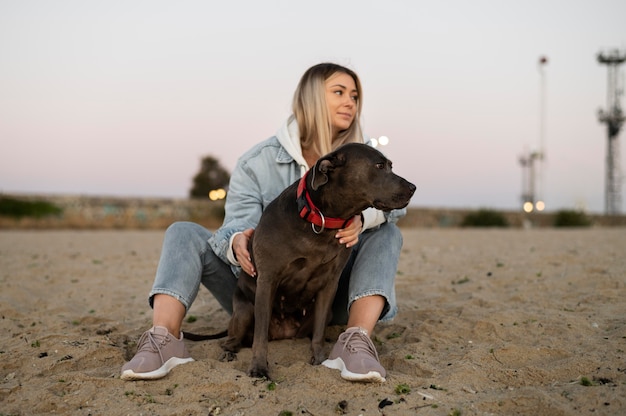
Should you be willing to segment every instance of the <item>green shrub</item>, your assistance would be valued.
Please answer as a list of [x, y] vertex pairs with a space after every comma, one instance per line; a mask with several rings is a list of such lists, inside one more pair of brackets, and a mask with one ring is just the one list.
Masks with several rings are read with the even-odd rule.
[[39, 218], [50, 215], [59, 215], [62, 213], [62, 209], [47, 201], [39, 200], [28, 201], [10, 197], [0, 196], [0, 216], [4, 216], [16, 218], [27, 217], [32, 217]]
[[461, 224], [462, 227], [508, 227], [509, 224], [503, 214], [494, 210], [486, 209], [481, 209], [477, 211], [467, 214], [464, 218]]
[[555, 214], [554, 223], [554, 227], [587, 227], [591, 225], [591, 221], [589, 217], [582, 211], [570, 210], [560, 210]]

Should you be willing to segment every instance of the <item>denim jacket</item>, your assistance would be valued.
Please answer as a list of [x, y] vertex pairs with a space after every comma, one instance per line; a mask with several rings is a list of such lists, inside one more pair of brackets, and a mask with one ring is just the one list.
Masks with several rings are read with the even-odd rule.
[[[223, 224], [207, 241], [215, 253], [225, 262], [232, 265], [234, 273], [238, 274], [238, 264], [232, 253], [231, 244], [235, 234], [250, 228], [256, 228], [262, 213], [269, 203], [274, 199], [287, 187], [301, 178], [309, 168], [301, 153], [300, 140], [295, 120], [292, 115], [275, 135], [256, 145], [240, 157], [231, 176], [225, 206], [225, 216]], [[396, 210], [386, 213], [370, 208], [365, 211], [363, 229], [375, 228], [385, 221], [395, 222], [406, 213], [406, 209]]]

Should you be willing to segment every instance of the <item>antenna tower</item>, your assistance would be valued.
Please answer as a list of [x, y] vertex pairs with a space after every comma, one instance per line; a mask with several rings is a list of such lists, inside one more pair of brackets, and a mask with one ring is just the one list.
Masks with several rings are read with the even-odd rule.
[[618, 135], [623, 123], [626, 119], [622, 111], [620, 104], [620, 97], [623, 93], [623, 88], [619, 88], [618, 71], [618, 67], [626, 61], [626, 53], [621, 53], [616, 49], [605, 54], [601, 52], [597, 54], [597, 59], [600, 64], [606, 64], [608, 68], [607, 101], [607, 107], [606, 111], [600, 109], [598, 112], [598, 118], [600, 122], [607, 124], [607, 132], [608, 140], [607, 144], [605, 188], [605, 214], [610, 215], [621, 214], [621, 177]]

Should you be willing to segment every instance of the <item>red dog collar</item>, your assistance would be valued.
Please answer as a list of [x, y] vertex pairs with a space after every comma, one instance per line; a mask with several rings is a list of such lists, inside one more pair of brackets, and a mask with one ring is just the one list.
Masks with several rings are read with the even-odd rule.
[[306, 188], [306, 179], [308, 175], [308, 170], [300, 181], [297, 190], [297, 200], [300, 217], [306, 220], [316, 226], [320, 227], [319, 231], [314, 228], [312, 229], [317, 233], [321, 233], [325, 228], [332, 229], [339, 229], [347, 227], [352, 222], [352, 218], [348, 219], [325, 217], [319, 209], [314, 204], [311, 200]]

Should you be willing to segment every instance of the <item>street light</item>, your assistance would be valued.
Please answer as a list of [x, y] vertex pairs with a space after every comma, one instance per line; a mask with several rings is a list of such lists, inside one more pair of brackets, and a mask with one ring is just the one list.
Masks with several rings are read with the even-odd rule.
[[385, 146], [389, 144], [389, 140], [388, 136], [381, 136], [377, 138], [372, 138], [370, 139], [372, 147], [376, 148], [377, 147], [380, 145], [381, 146]]

